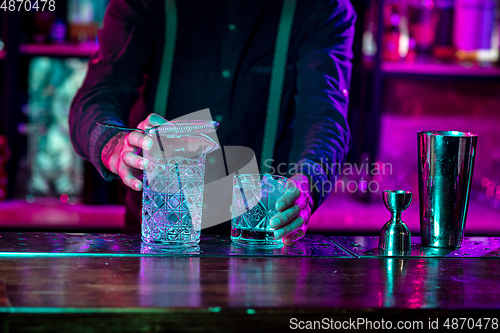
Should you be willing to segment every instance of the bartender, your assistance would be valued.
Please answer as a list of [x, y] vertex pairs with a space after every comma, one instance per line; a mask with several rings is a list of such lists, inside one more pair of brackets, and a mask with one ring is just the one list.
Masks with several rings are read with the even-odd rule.
[[69, 119], [72, 142], [78, 154], [92, 163], [107, 181], [119, 177], [127, 187], [126, 206], [126, 230], [139, 232], [141, 220], [141, 196], [142, 182], [135, 171], [144, 169], [147, 163], [140, 153], [140, 149], [150, 149], [153, 141], [138, 131], [126, 131], [100, 126], [96, 122], [146, 129], [195, 111], [209, 108], [215, 120], [221, 124], [217, 134], [221, 146], [245, 146], [254, 150], [257, 160], [271, 172], [279, 165], [289, 165], [287, 191], [275, 204], [279, 212], [270, 222], [277, 238], [282, 238], [286, 246], [305, 236], [309, 218], [325, 199], [337, 172], [332, 166], [342, 164], [348, 151], [350, 135], [347, 118], [355, 13], [349, 0], [251, 0], [181, 0], [111, 0], [104, 18], [103, 27], [99, 32], [99, 51], [90, 58], [87, 77], [73, 101]]

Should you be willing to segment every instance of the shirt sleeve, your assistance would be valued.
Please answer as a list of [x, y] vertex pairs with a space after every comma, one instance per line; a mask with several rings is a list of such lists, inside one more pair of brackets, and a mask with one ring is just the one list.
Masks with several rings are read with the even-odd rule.
[[117, 177], [106, 169], [101, 161], [101, 152], [107, 141], [119, 131], [114, 129], [96, 125], [96, 121], [123, 126], [127, 122], [131, 106], [139, 97], [138, 88], [143, 82], [144, 74], [151, 65], [153, 50], [155, 43], [151, 27], [157, 18], [153, 17], [144, 0], [111, 0], [104, 16], [103, 27], [98, 33], [99, 51], [90, 58], [87, 75], [82, 86], [74, 97], [69, 115], [70, 136], [76, 152], [83, 158], [89, 160], [107, 181]]
[[349, 1], [345, 0], [331, 2], [318, 17], [322, 19], [313, 23], [300, 49], [297, 65], [297, 93], [295, 97], [296, 113], [293, 129], [294, 133], [290, 155], [290, 174], [299, 173], [305, 174], [310, 179], [314, 203], [313, 212], [320, 206], [335, 185], [335, 179], [339, 172], [340, 166], [345, 160], [350, 144], [350, 130], [347, 122], [348, 96], [351, 74], [352, 44], [354, 36], [355, 11]]

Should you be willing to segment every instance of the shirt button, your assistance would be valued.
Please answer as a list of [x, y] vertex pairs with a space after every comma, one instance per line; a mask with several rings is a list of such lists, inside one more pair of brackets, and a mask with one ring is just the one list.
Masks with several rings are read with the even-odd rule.
[[231, 22], [228, 26], [228, 30], [231, 31], [237, 30], [236, 29], [236, 24], [232, 23]]
[[216, 116], [214, 117], [217, 122], [223, 122], [221, 121], [225, 118], [220, 114], [216, 114], [218, 115], [214, 115]]
[[231, 76], [231, 72], [228, 70], [223, 70], [222, 72], [222, 76], [225, 78], [229, 78]]
[[348, 89], [344, 89], [343, 88], [342, 93], [344, 96], [345, 97], [347, 98], [349, 95], [348, 91], [346, 90]]

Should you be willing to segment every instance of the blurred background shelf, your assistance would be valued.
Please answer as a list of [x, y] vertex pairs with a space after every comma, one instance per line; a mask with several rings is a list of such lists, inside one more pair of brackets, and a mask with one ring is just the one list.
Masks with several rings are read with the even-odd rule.
[[68, 230], [91, 231], [120, 231], [123, 226], [124, 222], [125, 207], [120, 205], [85, 205], [80, 203], [71, 205], [67, 203], [63, 203], [59, 200], [55, 198], [37, 198], [35, 202], [29, 203], [24, 200], [15, 199], [4, 202], [0, 202], [0, 230]]
[[451, 77], [484, 78], [496, 78], [500, 79], [500, 68], [496, 67], [482, 67], [463, 64], [445, 63], [406, 63], [384, 62], [381, 65], [381, 70], [384, 75], [393, 76], [417, 75], [438, 77], [439, 76]]
[[62, 44], [21, 44], [19, 47], [19, 52], [22, 54], [34, 56], [42, 56], [65, 57], [89, 57], [93, 54], [98, 51], [99, 48], [97, 43], [86, 43], [82, 44], [72, 43], [66, 43]]

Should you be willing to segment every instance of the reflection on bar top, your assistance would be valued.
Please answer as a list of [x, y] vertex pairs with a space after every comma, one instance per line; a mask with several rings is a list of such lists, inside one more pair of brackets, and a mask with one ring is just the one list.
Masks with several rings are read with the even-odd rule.
[[[465, 237], [462, 246], [457, 249], [453, 249], [426, 247], [421, 246], [420, 236], [412, 237], [412, 247], [410, 255], [404, 258], [462, 258], [496, 258], [500, 259], [500, 237]], [[335, 236], [330, 238], [337, 244], [351, 254], [359, 258], [381, 257], [378, 253], [378, 237], [362, 236]]]
[[[161, 251], [141, 242], [140, 235], [116, 234], [58, 233], [27, 232], [1, 232], [0, 237], [0, 257], [13, 256], [121, 256], [170, 256], [215, 257], [235, 256], [248, 257], [312, 257], [335, 258], [379, 258], [384, 256], [378, 256], [378, 236], [335, 236], [307, 235], [293, 246], [279, 249], [266, 249], [233, 244], [228, 235], [202, 235], [199, 247], [182, 250]], [[440, 249], [421, 246], [419, 237], [413, 237], [411, 254], [403, 258], [475, 258], [500, 259], [500, 237], [465, 237], [462, 247], [458, 249]]]
[[143, 256], [185, 256], [208, 257], [238, 256], [253, 257], [259, 256], [296, 257], [339, 257], [348, 258], [353, 256], [331, 241], [328, 237], [317, 235], [308, 235], [291, 247], [284, 247], [280, 249], [266, 249], [232, 244], [229, 235], [202, 235], [199, 247], [195, 248], [187, 248], [183, 250], [160, 251], [149, 245], [142, 242], [139, 234], [89, 234], [67, 233], [17, 232], [2, 232], [0, 236], [0, 256]]

